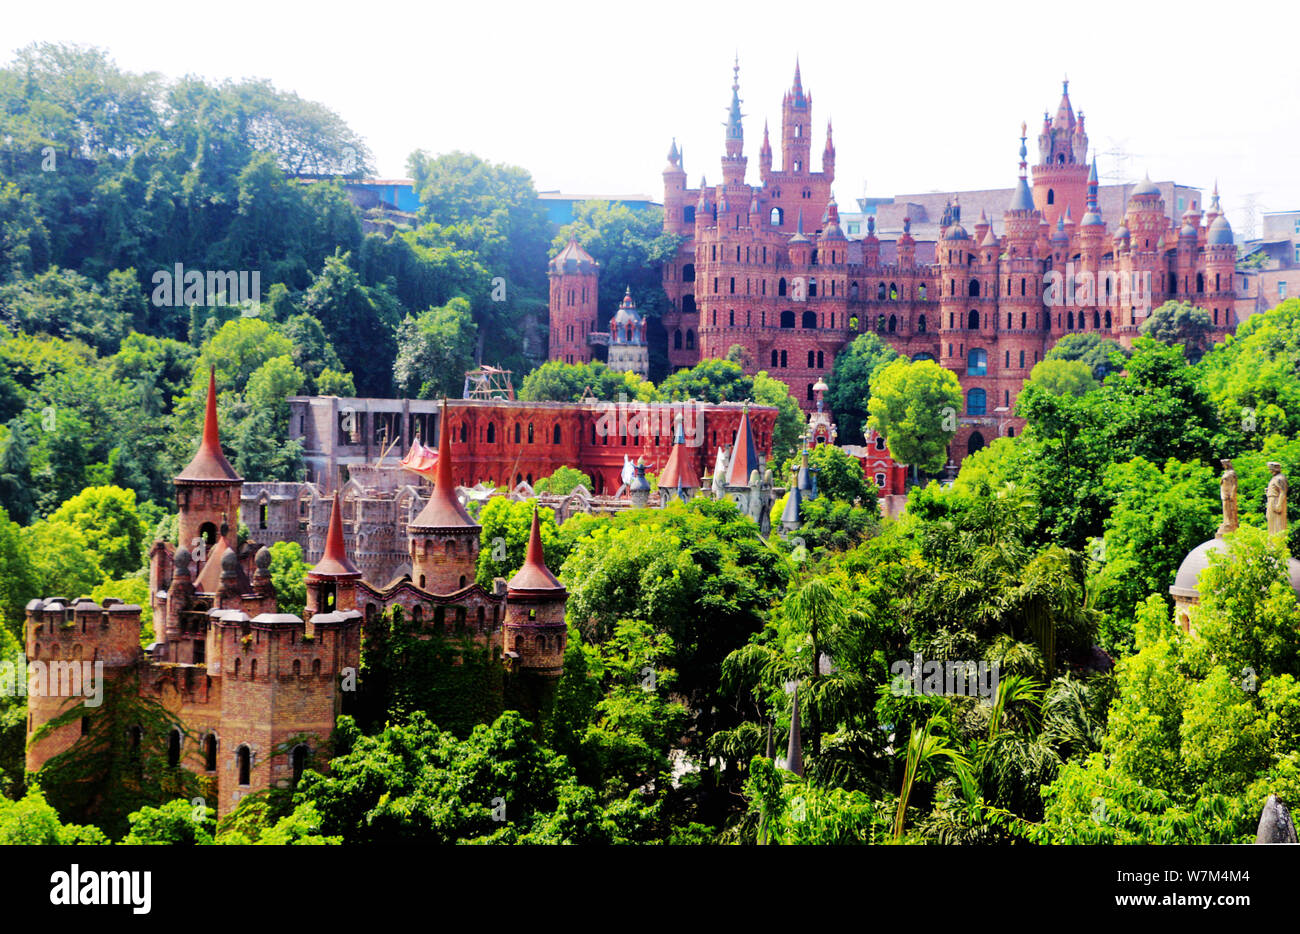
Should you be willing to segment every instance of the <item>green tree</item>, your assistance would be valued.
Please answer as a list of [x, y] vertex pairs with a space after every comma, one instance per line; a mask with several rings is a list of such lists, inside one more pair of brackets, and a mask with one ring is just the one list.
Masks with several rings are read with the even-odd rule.
[[1091, 367], [1079, 360], [1044, 359], [1034, 366], [1030, 375], [1029, 382], [1040, 387], [1045, 391], [1057, 395], [1067, 394], [1078, 397], [1096, 388], [1098, 384], [1093, 377]]
[[589, 492], [592, 488], [592, 479], [579, 470], [565, 466], [557, 468], [549, 477], [540, 478], [533, 486], [536, 492], [557, 495], [566, 495], [579, 486], [584, 486]]
[[442, 307], [429, 309], [416, 317], [407, 316], [399, 325], [397, 331], [398, 352], [393, 369], [393, 379], [399, 393], [406, 398], [456, 397], [461, 392], [465, 373], [474, 367], [474, 353], [477, 342], [477, 326], [472, 318], [470, 302], [458, 296]]
[[898, 358], [899, 354], [880, 337], [871, 331], [857, 335], [849, 345], [836, 354], [825, 400], [834, 414], [839, 428], [840, 437], [848, 443], [856, 443], [865, 431], [869, 414], [868, 404], [872, 394], [872, 376], [880, 368]]
[[81, 533], [96, 564], [102, 573], [111, 577], [122, 577], [140, 570], [144, 563], [144, 547], [147, 528], [140, 516], [134, 491], [110, 486], [87, 488], [64, 503], [50, 515], [48, 522], [70, 525]]
[[804, 435], [805, 418], [798, 402], [790, 392], [787, 384], [770, 376], [767, 371], [760, 371], [753, 377], [752, 392], [753, 398], [758, 404], [777, 407], [778, 414], [772, 434], [772, 460], [778, 463], [793, 454], [799, 447]]
[[270, 572], [272, 584], [275, 588], [280, 611], [303, 616], [305, 608], [306, 596], [305, 576], [311, 568], [305, 563], [301, 546], [296, 542], [275, 542], [269, 545], [271, 556]]
[[909, 361], [899, 358], [875, 372], [869, 406], [869, 426], [886, 437], [892, 454], [900, 462], [930, 473], [939, 471], [946, 461], [948, 444], [956, 433], [958, 413], [963, 409], [961, 390], [955, 375], [932, 361]]
[[[1122, 368], [1122, 361], [1127, 359], [1128, 351], [1115, 341], [1104, 337], [1095, 332], [1076, 333], [1064, 334], [1045, 355], [1044, 360], [1077, 360], [1089, 366], [1095, 379], [1101, 382], [1111, 372]], [[1113, 356], [1119, 354], [1118, 359]]]
[[1199, 360], [1210, 342], [1213, 328], [1209, 312], [1188, 302], [1167, 301], [1150, 313], [1139, 328], [1141, 334], [1164, 343], [1184, 348], [1188, 358], [1194, 362]]

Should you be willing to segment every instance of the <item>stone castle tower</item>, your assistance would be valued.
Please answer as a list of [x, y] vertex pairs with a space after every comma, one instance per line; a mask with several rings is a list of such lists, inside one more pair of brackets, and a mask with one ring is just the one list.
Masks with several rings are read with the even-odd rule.
[[141, 647], [141, 608], [114, 600], [50, 598], [33, 600], [26, 608], [25, 647], [31, 681], [26, 766], [32, 773], [91, 733], [99, 708], [87, 705], [81, 718], [36, 737], [44, 725], [87, 700], [78, 676], [76, 692], [43, 689], [51, 663], [73, 663], [106, 690], [131, 689], [159, 701], [176, 724], [166, 739], [169, 766], [185, 768], [209, 780], [217, 799], [206, 802], [224, 817], [250, 792], [293, 786], [306, 767], [327, 768], [323, 756], [347, 692], [355, 689], [363, 638], [381, 638], [383, 613], [397, 606], [419, 625], [463, 633], [491, 652], [539, 704], [545, 704], [563, 667], [566, 592], [546, 566], [535, 513], [525, 564], [508, 583], [499, 577], [490, 590], [474, 582], [480, 529], [457, 499], [445, 407], [439, 422], [438, 480], [429, 502], [408, 527], [411, 570], [390, 583], [368, 582], [346, 551], [342, 503], [334, 493], [323, 557], [307, 574], [305, 618], [281, 612], [270, 574], [270, 549], [237, 539], [241, 483], [222, 451], [218, 433], [215, 377], [210, 373], [203, 434], [196, 456], [177, 477], [180, 541], [154, 543], [149, 556], [155, 643]]
[[548, 269], [550, 288], [549, 306], [550, 338], [549, 359], [570, 363], [586, 363], [592, 360], [590, 337], [597, 329], [597, 296], [599, 265], [573, 238], [569, 243], [551, 260]]

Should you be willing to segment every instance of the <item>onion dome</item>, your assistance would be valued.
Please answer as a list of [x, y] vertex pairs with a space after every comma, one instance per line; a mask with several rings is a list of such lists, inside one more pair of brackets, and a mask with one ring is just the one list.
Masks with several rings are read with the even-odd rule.
[[1235, 239], [1231, 227], [1225, 215], [1219, 215], [1209, 226], [1207, 234], [1207, 246], [1227, 246], [1235, 244]]
[[681, 157], [674, 137], [667, 156], [669, 167], [675, 169], [679, 167]]
[[970, 239], [969, 234], [960, 223], [955, 223], [947, 228], [943, 236], [943, 241], [962, 241]]
[[1118, 242], [1123, 242], [1127, 243], [1131, 237], [1130, 231], [1126, 225], [1122, 224], [1115, 233], [1114, 239]]
[[821, 241], [846, 241], [847, 239], [840, 226], [836, 201], [832, 195], [828, 204], [826, 225], [820, 237]]
[[1089, 211], [1084, 214], [1080, 223], [1080, 227], [1103, 226], [1103, 220], [1100, 214], [1094, 211]]
[[324, 552], [320, 561], [308, 573], [309, 578], [329, 577], [334, 578], [361, 578], [361, 573], [347, 555], [342, 525], [341, 507], [338, 491], [334, 492], [333, 500]]
[[441, 407], [439, 422], [439, 443], [434, 490], [429, 500], [418, 515], [409, 525], [409, 529], [469, 529], [478, 528], [478, 524], [474, 522], [456, 496], [449, 441], [451, 433], [447, 421], [445, 401]]
[[191, 461], [175, 479], [185, 481], [219, 481], [238, 482], [242, 480], [227, 460], [222, 450], [219, 438], [217, 415], [217, 396], [214, 367], [210, 367], [203, 434], [199, 447]]
[[651, 488], [648, 478], [646, 476], [646, 465], [643, 457], [639, 457], [635, 466], [633, 479], [629, 484], [629, 492], [649, 492]]
[[1140, 198], [1158, 197], [1161, 193], [1159, 187], [1151, 181], [1148, 173], [1143, 181], [1136, 186], [1130, 197], [1135, 198]]
[[563, 596], [566, 590], [546, 565], [540, 533], [540, 526], [538, 512], [535, 504], [528, 544], [524, 563], [519, 570], [507, 583], [507, 598], [537, 596]]
[[1180, 228], [1178, 236], [1182, 238], [1196, 239], [1198, 235], [1196, 228], [1185, 215], [1184, 221]]
[[578, 243], [576, 238], [570, 238], [569, 242], [550, 262], [549, 269], [552, 274], [573, 274], [577, 273], [592, 274], [597, 272], [599, 265]]

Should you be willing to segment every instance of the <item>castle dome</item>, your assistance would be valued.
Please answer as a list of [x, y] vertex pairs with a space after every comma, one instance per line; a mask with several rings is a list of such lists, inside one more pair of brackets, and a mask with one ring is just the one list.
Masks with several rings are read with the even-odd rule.
[[[1189, 552], [1180, 565], [1173, 584], [1168, 590], [1172, 596], [1195, 599], [1199, 597], [1197, 586], [1201, 574], [1209, 565], [1209, 556], [1211, 552], [1223, 553], [1228, 549], [1225, 539], [1216, 537], [1204, 542]], [[1300, 599], [1300, 560], [1292, 558], [1288, 562], [1288, 575], [1293, 590]]]
[[549, 265], [550, 272], [557, 275], [568, 273], [595, 273], [600, 266], [582, 246], [578, 244], [576, 238], [571, 238], [568, 243], [551, 261]]
[[1224, 246], [1233, 245], [1235, 241], [1231, 226], [1224, 215], [1218, 215], [1208, 228], [1207, 245], [1214, 246]]
[[970, 239], [969, 234], [960, 223], [955, 223], [947, 229], [943, 237], [943, 241], [960, 241]]
[[1144, 197], [1159, 196], [1161, 193], [1159, 188], [1147, 175], [1143, 181], [1136, 186], [1131, 194], [1131, 197]]

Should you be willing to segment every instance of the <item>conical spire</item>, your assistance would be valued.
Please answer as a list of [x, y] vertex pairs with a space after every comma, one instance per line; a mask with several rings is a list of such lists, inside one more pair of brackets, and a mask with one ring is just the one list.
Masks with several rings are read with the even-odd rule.
[[198, 449], [186, 468], [177, 476], [176, 480], [201, 480], [242, 481], [222, 452], [219, 436], [217, 413], [217, 392], [215, 382], [215, 368], [210, 366], [203, 435]]
[[668, 161], [670, 165], [677, 166], [680, 161], [680, 154], [678, 150], [675, 137], [674, 136], [668, 155]]
[[727, 124], [727, 139], [743, 140], [742, 114], [740, 108], [741, 100], [739, 96], [739, 75], [738, 54], [733, 67], [733, 76], [732, 95]]
[[446, 400], [441, 405], [439, 419], [439, 441], [434, 490], [428, 502], [409, 527], [414, 528], [477, 528], [478, 524], [471, 518], [455, 494], [450, 445], [450, 427], [447, 420]]
[[565, 589], [546, 565], [540, 531], [538, 508], [535, 504], [525, 560], [519, 571], [510, 579], [507, 585], [509, 592], [516, 593], [521, 592], [532, 593], [556, 591], [563, 593]]
[[1018, 183], [1008, 210], [1013, 212], [1018, 211], [1030, 211], [1034, 210], [1033, 198], [1027, 182], [1027, 155], [1028, 151], [1026, 146], [1027, 132], [1026, 124], [1022, 122], [1019, 153], [1020, 157]]
[[796, 56], [796, 63], [793, 80], [792, 89], [797, 92], [802, 92], [801, 74], [798, 56]]
[[786, 761], [786, 769], [801, 777], [804, 773], [800, 727], [800, 713], [797, 690], [798, 691], [797, 683], [792, 693], [792, 709], [790, 730]]
[[336, 490], [333, 499], [325, 547], [321, 560], [308, 573], [315, 577], [360, 577], [361, 573], [347, 555], [342, 523], [342, 513], [339, 494]]
[[1062, 97], [1053, 124], [1053, 129], [1067, 129], [1073, 131], [1075, 124], [1075, 119], [1068, 93], [1068, 77], [1063, 82]]
[[727, 473], [727, 486], [749, 486], [751, 473], [759, 468], [759, 460], [751, 429], [747, 403], [743, 409], [732, 449], [731, 459]]

